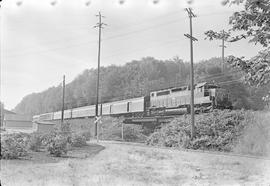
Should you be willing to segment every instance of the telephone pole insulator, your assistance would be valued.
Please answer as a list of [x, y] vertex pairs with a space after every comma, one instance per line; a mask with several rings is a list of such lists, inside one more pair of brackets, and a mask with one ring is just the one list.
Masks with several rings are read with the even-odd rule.
[[190, 55], [191, 61], [190, 76], [190, 87], [191, 95], [190, 104], [191, 122], [191, 138], [193, 139], [195, 136], [195, 118], [194, 113], [195, 115], [194, 108], [194, 75], [193, 58], [193, 41], [197, 41], [199, 40], [194, 37], [193, 38], [192, 25], [192, 18], [195, 17], [196, 17], [192, 11], [191, 8], [186, 8], [186, 10], [188, 14], [190, 21], [190, 34], [184, 34], [189, 40], [190, 38]]

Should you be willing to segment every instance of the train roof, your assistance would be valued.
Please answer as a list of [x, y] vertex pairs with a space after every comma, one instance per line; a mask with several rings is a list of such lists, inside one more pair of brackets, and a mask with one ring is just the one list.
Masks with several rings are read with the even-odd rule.
[[[183, 86], [172, 87], [168, 88], [155, 91], [151, 91], [150, 93], [159, 92], [169, 90], [178, 89], [183, 88], [183, 89], [189, 86], [187, 85]], [[207, 82], [202, 82], [194, 85], [196, 86], [194, 87], [201, 87], [207, 85], [214, 85], [218, 87], [216, 84]]]
[[144, 99], [145, 98], [141, 96], [141, 97], [132, 98], [126, 99], [115, 101], [104, 103], [101, 104], [106, 104], [117, 103], [125, 101], [129, 101], [138, 100]]

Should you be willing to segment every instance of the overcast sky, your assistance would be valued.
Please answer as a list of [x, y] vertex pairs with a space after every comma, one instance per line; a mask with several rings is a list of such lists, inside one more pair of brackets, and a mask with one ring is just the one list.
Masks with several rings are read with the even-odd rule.
[[[43, 0], [7, 0], [2, 2], [1, 17], [1, 99], [8, 109], [14, 108], [25, 95], [35, 92], [39, 92], [61, 83], [63, 74], [66, 75], [67, 82], [71, 81], [85, 69], [96, 68], [97, 64], [97, 58], [98, 30], [93, 28], [98, 19], [95, 15], [100, 11], [105, 17], [103, 21], [109, 25], [102, 30], [102, 37], [101, 66], [107, 66], [111, 64], [120, 65], [135, 59], [140, 59], [147, 56], [152, 56], [158, 59], [171, 59], [176, 55], [188, 62], [190, 56], [189, 42], [183, 34], [189, 32], [189, 20], [184, 9], [187, 5], [186, 0], [154, 0], [159, 3], [153, 3], [153, 0], [127, 0], [121, 5], [118, 0], [63, 0], [59, 1]], [[223, 7], [220, 0], [194, 0], [192, 5], [193, 11], [197, 16], [193, 21], [194, 36], [199, 40], [194, 46], [194, 62], [221, 55], [220, 42], [204, 40], [204, 32], [209, 29], [220, 30], [228, 28], [228, 19], [232, 12], [239, 9], [239, 7]], [[227, 43], [226, 55], [231, 55], [251, 57], [258, 53], [259, 48], [245, 41], [234, 43]]]

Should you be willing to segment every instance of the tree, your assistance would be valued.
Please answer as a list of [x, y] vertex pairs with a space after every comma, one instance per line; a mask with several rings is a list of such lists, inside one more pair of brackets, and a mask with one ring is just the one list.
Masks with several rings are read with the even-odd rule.
[[[228, 31], [224, 32], [218, 32], [211, 30], [205, 32], [206, 36], [209, 40], [218, 39], [224, 39], [229, 42], [234, 42], [238, 41], [242, 39], [249, 39], [250, 43], [259, 44], [264, 48], [257, 55], [250, 59], [246, 59], [242, 57], [229, 56], [227, 62], [234, 67], [239, 68], [245, 73], [245, 79], [246, 83], [259, 87], [260, 86], [264, 86], [270, 84], [270, 0], [224, 0], [223, 3], [225, 5], [239, 4], [244, 5], [244, 10], [234, 13], [230, 18], [228, 23], [232, 26]], [[270, 91], [268, 95], [269, 98]]]

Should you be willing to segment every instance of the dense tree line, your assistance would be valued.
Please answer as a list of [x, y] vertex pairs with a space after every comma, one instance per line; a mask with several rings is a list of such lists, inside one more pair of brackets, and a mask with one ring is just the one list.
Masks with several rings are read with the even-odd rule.
[[[152, 57], [147, 57], [140, 60], [134, 60], [122, 66], [113, 65], [106, 67], [101, 67], [100, 98], [100, 102], [106, 102], [131, 98], [148, 95], [150, 91], [163, 89], [169, 87], [187, 85], [189, 82], [189, 76], [190, 66], [188, 62], [184, 62], [180, 58], [176, 57], [170, 60], [158, 60]], [[257, 88], [245, 85], [241, 82], [241, 78], [244, 74], [240, 71], [236, 71], [228, 65], [223, 72], [220, 66], [221, 58], [213, 58], [195, 64], [195, 82], [200, 82], [205, 81], [218, 83], [220, 86], [230, 90], [235, 108], [258, 109], [264, 108], [261, 98], [267, 89], [263, 87]], [[79, 75], [70, 83], [66, 85], [66, 95], [65, 100], [66, 104], [66, 108], [71, 108], [88, 105], [95, 104], [96, 92], [96, 85], [97, 69], [87, 69]], [[15, 108], [15, 112], [26, 114], [36, 114], [61, 110], [61, 105], [62, 87], [60, 83], [59, 86], [53, 87], [39, 93], [34, 93], [26, 96], [22, 100]]]

